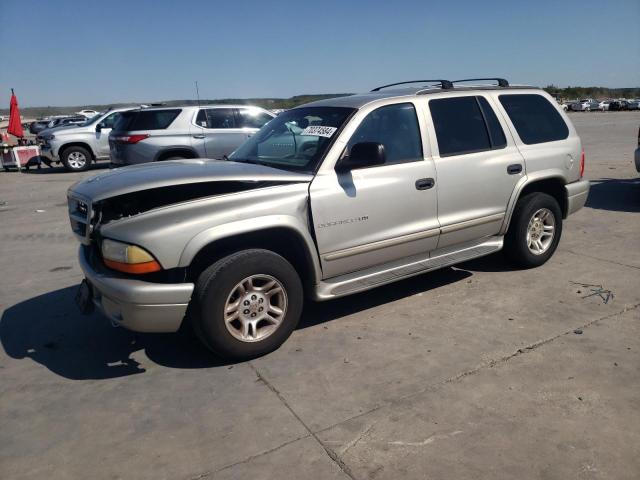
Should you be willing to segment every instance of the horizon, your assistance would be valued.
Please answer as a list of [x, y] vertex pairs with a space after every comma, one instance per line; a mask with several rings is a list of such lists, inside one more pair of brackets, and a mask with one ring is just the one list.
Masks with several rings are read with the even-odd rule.
[[[195, 80], [199, 83], [200, 97], [214, 99], [288, 98], [308, 92], [362, 92], [384, 83], [428, 77], [460, 78], [492, 76], [506, 77], [510, 82], [542, 86], [600, 85], [605, 88], [638, 88], [620, 85], [640, 85], [640, 31], [636, 26], [640, 15], [640, 1], [616, 0], [607, 3], [607, 11], [616, 11], [616, 29], [598, 29], [595, 20], [603, 17], [602, 3], [594, 0], [562, 2], [540, 1], [532, 5], [490, 0], [480, 3], [463, 0], [452, 6], [407, 0], [390, 4], [380, 1], [343, 3], [336, 0], [326, 0], [321, 10], [314, 4], [267, 4], [253, 1], [219, 4], [196, 0], [176, 4], [166, 1], [112, 2], [107, 6], [72, 0], [51, 3], [38, 0], [30, 2], [28, 17], [24, 15], [24, 1], [5, 0], [0, 11], [0, 40], [5, 52], [30, 52], [26, 55], [7, 54], [4, 63], [12, 66], [0, 71], [0, 105], [8, 105], [9, 89], [14, 87], [22, 108], [43, 108], [156, 102], [166, 98], [195, 99]], [[37, 35], [23, 33], [26, 22]], [[589, 19], [587, 29], [579, 19]]]

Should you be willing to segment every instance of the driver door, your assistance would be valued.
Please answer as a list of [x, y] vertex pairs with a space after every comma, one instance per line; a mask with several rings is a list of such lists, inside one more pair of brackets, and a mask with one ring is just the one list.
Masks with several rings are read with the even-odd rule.
[[115, 112], [102, 119], [99, 123], [103, 128], [99, 131], [95, 132], [97, 156], [100, 157], [109, 157], [110, 151], [108, 139], [109, 139], [109, 134], [118, 118], [120, 116], [120, 112]]
[[315, 233], [325, 279], [419, 254], [423, 255], [436, 248], [439, 232], [437, 215], [436, 174], [433, 161], [423, 153], [422, 115], [418, 116], [414, 103], [399, 103], [376, 108], [364, 118], [348, 142], [344, 157], [356, 143], [367, 142], [382, 143], [385, 151], [385, 164], [343, 172], [334, 171], [317, 174], [310, 187], [311, 206]]

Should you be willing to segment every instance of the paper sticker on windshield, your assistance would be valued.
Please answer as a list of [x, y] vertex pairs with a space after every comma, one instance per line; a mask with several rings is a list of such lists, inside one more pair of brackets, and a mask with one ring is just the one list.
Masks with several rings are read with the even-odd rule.
[[334, 134], [337, 129], [336, 127], [324, 126], [307, 126], [300, 135], [319, 136], [329, 138]]

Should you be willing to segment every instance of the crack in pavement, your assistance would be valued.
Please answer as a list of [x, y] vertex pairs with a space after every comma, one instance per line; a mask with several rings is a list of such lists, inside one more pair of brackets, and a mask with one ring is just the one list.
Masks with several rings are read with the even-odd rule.
[[310, 435], [304, 435], [299, 437], [285, 442], [277, 446], [272, 448], [250, 456], [244, 459], [224, 466], [217, 469], [213, 471], [208, 471], [191, 477], [187, 480], [199, 480], [214, 476], [223, 471], [239, 465], [244, 464], [256, 459], [274, 452], [282, 448], [287, 446], [300, 440], [305, 439], [310, 437]]
[[635, 269], [640, 269], [640, 267], [639, 266], [631, 265], [626, 264], [607, 259], [602, 258], [591, 255], [585, 253], [581, 253], [575, 252], [571, 250], [562, 250], [565, 252], [578, 256], [582, 256], [593, 259], [617, 265]]
[[249, 367], [254, 370], [259, 380], [263, 382], [278, 398], [283, 404], [315, 440], [324, 450], [329, 457], [340, 469], [346, 476], [353, 480], [356, 480], [349, 468], [335, 451], [330, 448], [318, 437], [316, 432], [313, 432], [310, 428], [294, 410], [288, 403], [284, 397], [275, 386], [270, 383], [259, 371], [252, 362], [248, 362]]
[[534, 342], [507, 355], [486, 361], [475, 367], [464, 371], [440, 381], [426, 386], [418, 391], [393, 399], [385, 401], [381, 404], [368, 410], [338, 422], [315, 432], [317, 434], [328, 431], [340, 425], [364, 416], [400, 402], [414, 397], [430, 391], [435, 391], [441, 387], [451, 383], [456, 382], [468, 376], [474, 375], [487, 368], [492, 368], [505, 363], [514, 358], [532, 351], [559, 338], [572, 333], [577, 329], [584, 330], [597, 323], [615, 317], [620, 316], [629, 311], [634, 310], [640, 307], [640, 303], [630, 306], [626, 306], [620, 311], [598, 318], [578, 327], [573, 327], [566, 331], [550, 337]]
[[[464, 371], [438, 382], [428, 385], [413, 393], [387, 401], [367, 411], [358, 414], [316, 431], [311, 430], [308, 426], [289, 404], [277, 388], [266, 379], [252, 362], [247, 363], [261, 381], [277, 396], [280, 401], [306, 430], [308, 434], [288, 441], [277, 446], [215, 470], [192, 476], [187, 480], [200, 480], [214, 476], [223, 471], [238, 465], [247, 463], [255, 459], [269, 454], [295, 442], [311, 437], [321, 446], [329, 457], [340, 469], [344, 474], [352, 480], [356, 480], [356, 478], [348, 465], [342, 460], [341, 456], [328, 445], [336, 443], [331, 441], [324, 442], [317, 435], [330, 430], [337, 426], [422, 394], [429, 391], [435, 391], [446, 385], [476, 374], [487, 368], [492, 368], [504, 364], [514, 358], [530, 352], [540, 347], [572, 333], [578, 328], [584, 330], [598, 323], [624, 314], [640, 307], [640, 303], [625, 307], [621, 310], [593, 320], [578, 327], [573, 327], [566, 331], [532, 343], [507, 355], [486, 361], [475, 367]], [[374, 425], [372, 424], [345, 445], [341, 453], [342, 456], [349, 450], [354, 447], [370, 432]], [[390, 445], [421, 446], [432, 442], [435, 438], [430, 437], [422, 442], [390, 442]], [[454, 435], [460, 433], [456, 431]]]

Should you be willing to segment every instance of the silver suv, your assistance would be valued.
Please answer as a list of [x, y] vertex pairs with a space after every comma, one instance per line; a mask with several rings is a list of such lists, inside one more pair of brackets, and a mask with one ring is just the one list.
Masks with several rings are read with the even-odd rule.
[[560, 240], [564, 219], [586, 203], [590, 182], [583, 180], [584, 158], [580, 139], [566, 114], [548, 94], [534, 87], [511, 86], [501, 78], [496, 85], [469, 85], [469, 81], [420, 81], [418, 89], [396, 84], [378, 88], [369, 93], [315, 102], [284, 112], [263, 127], [225, 161], [181, 160], [111, 171], [77, 183], [67, 192], [71, 225], [82, 244], [78, 256], [86, 278], [78, 291], [77, 302], [86, 313], [96, 306], [114, 323], [136, 331], [169, 332], [180, 329], [186, 314], [202, 341], [219, 355], [241, 360], [270, 352], [284, 342], [299, 322], [304, 294], [315, 300], [330, 300], [502, 250], [515, 263], [526, 268], [542, 265], [552, 256]]
[[166, 160], [196, 158], [207, 158], [220, 159], [230, 154], [266, 123], [274, 118], [274, 114], [258, 107], [238, 105], [205, 105], [207, 106], [166, 107], [143, 109], [131, 111], [121, 117], [114, 127], [109, 139], [112, 164], [124, 165]]
[[70, 127], [61, 127], [41, 131], [36, 138], [41, 145], [41, 154], [50, 161], [62, 163], [68, 171], [83, 171], [89, 168], [91, 162], [104, 159], [109, 159], [109, 148], [108, 139], [109, 133], [121, 113], [132, 108], [117, 108], [97, 115], [90, 119], [86, 119], [80, 126]]

